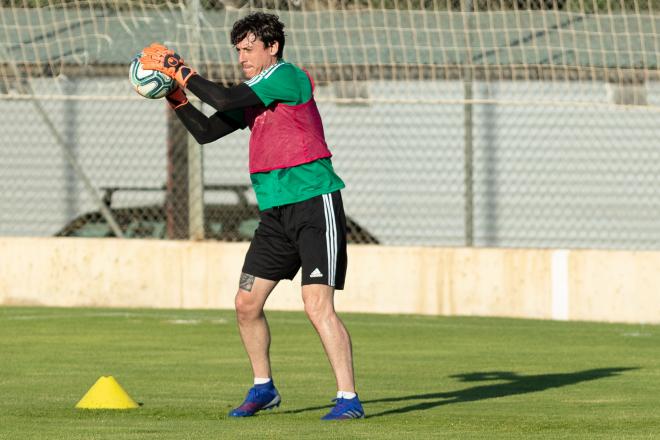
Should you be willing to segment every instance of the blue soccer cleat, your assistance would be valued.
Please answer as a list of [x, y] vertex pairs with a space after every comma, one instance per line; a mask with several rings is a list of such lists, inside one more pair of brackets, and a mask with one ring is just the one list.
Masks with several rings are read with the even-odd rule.
[[337, 403], [332, 410], [321, 419], [323, 420], [343, 420], [364, 418], [365, 416], [363, 408], [357, 396], [351, 399], [338, 398], [332, 400]]
[[232, 410], [229, 414], [230, 417], [246, 417], [253, 416], [257, 411], [271, 409], [279, 406], [281, 402], [281, 398], [272, 381], [266, 384], [255, 385], [250, 389], [244, 402], [238, 407]]

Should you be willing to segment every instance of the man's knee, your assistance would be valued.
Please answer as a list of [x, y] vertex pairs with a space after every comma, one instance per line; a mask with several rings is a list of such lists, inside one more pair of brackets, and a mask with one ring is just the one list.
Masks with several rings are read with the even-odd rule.
[[304, 303], [304, 309], [308, 317], [312, 322], [316, 322], [328, 319], [335, 315], [334, 305], [332, 299], [332, 291], [327, 289], [310, 289], [303, 295]]
[[245, 321], [258, 318], [263, 313], [263, 308], [259, 302], [255, 301], [255, 299], [249, 292], [239, 289], [235, 298], [235, 308], [239, 321]]

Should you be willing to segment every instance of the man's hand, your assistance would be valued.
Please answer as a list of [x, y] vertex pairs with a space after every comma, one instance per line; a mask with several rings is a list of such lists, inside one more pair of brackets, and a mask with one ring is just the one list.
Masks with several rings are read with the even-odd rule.
[[195, 71], [184, 64], [184, 60], [178, 54], [161, 44], [154, 43], [143, 50], [140, 60], [144, 69], [159, 71], [172, 78], [182, 87], [185, 87], [189, 78], [196, 74]]
[[189, 102], [187, 97], [185, 93], [181, 87], [177, 87], [175, 90], [165, 97], [168, 103], [173, 110], [175, 110]]

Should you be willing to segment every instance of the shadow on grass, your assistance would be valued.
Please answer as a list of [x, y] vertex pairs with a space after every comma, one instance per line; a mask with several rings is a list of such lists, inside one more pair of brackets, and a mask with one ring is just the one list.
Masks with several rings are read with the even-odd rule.
[[[601, 379], [618, 375], [626, 371], [639, 369], [635, 367], [619, 367], [594, 369], [568, 373], [529, 375], [520, 375], [516, 373], [503, 371], [479, 372], [460, 374], [449, 376], [463, 382], [473, 382], [498, 381], [498, 383], [473, 386], [455, 391], [420, 394], [392, 397], [362, 401], [365, 406], [372, 403], [422, 401], [373, 414], [367, 414], [368, 418], [426, 410], [450, 404], [470, 402], [502, 397], [544, 391], [548, 389], [563, 387], [583, 382]], [[328, 408], [333, 405], [323, 406], [287, 411], [287, 413], [297, 413]]]

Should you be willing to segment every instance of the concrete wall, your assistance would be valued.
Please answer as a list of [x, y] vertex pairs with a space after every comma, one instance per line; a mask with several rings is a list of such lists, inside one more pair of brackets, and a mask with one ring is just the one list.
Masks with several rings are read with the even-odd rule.
[[[589, 251], [352, 246], [349, 250], [349, 268], [346, 290], [337, 294], [337, 310], [353, 312], [496, 316], [528, 318], [660, 323], [660, 253], [649, 252]], [[96, 239], [1, 238], [0, 243], [0, 305], [190, 308], [231, 308], [247, 243], [187, 242]], [[302, 310], [298, 279], [297, 279], [292, 282], [281, 282], [266, 306], [272, 310]]]

